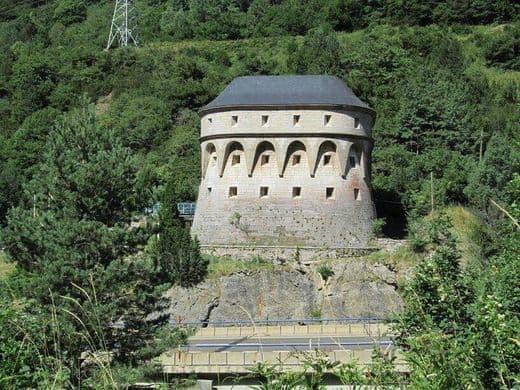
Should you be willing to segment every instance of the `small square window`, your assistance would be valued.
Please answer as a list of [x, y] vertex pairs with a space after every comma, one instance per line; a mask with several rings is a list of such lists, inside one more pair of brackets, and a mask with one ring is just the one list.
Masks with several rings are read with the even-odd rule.
[[232, 156], [232, 165], [236, 165], [240, 164], [240, 155], [236, 154]]
[[356, 200], [360, 200], [360, 192], [358, 188], [354, 188], [354, 199]]
[[327, 187], [326, 190], [326, 199], [334, 199], [334, 192], [335, 192], [333, 187]]
[[270, 157], [269, 155], [264, 154], [262, 155], [261, 156], [261, 165], [267, 165], [269, 163]]
[[300, 115], [293, 115], [293, 124], [294, 126], [298, 126], [300, 121]]
[[292, 164], [293, 166], [296, 165], [300, 164], [301, 160], [301, 155], [294, 155], [292, 160]]
[[292, 197], [295, 198], [300, 198], [301, 196], [301, 187], [293, 187], [292, 190]]
[[268, 196], [268, 192], [269, 188], [267, 187], [262, 186], [261, 188], [260, 186], [260, 196], [261, 198], [266, 197]]
[[354, 127], [357, 129], [361, 128], [360, 127], [360, 122], [359, 118], [355, 117], [354, 120]]
[[324, 115], [324, 126], [329, 126], [330, 124], [331, 119], [331, 115]]
[[234, 187], [229, 187], [229, 197], [236, 197], [238, 193], [237, 188], [236, 186], [232, 186]]
[[212, 192], [212, 188], [210, 187], [207, 188], [208, 193], [211, 193]]
[[217, 161], [217, 156], [215, 155], [212, 157], [214, 161]]
[[211, 124], [213, 120], [210, 116], [208, 119], [209, 124], [210, 123]]
[[238, 116], [234, 115], [233, 115], [231, 119], [231, 122], [232, 126], [236, 126], [238, 123]]
[[324, 166], [327, 166], [331, 164], [331, 155], [324, 155], [324, 159], [323, 162]]
[[350, 156], [349, 159], [349, 167], [351, 168], [355, 168], [356, 166], [356, 158], [352, 156]]
[[267, 126], [269, 117], [268, 115], [262, 115], [262, 126]]

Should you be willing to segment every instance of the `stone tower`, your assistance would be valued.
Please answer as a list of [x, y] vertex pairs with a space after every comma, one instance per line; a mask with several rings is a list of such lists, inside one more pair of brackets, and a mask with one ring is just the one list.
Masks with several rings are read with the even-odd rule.
[[201, 181], [192, 229], [202, 245], [235, 245], [345, 248], [365, 246], [370, 238], [374, 210], [370, 187], [370, 167], [373, 142], [371, 132], [375, 117], [374, 111], [358, 98], [339, 78], [331, 76], [252, 76], [235, 78], [218, 97], [201, 109]]

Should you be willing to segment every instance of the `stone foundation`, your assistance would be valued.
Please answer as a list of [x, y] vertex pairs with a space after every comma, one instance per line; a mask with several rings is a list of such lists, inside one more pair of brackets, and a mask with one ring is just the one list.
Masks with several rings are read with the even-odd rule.
[[308, 263], [317, 262], [326, 259], [330, 259], [347, 258], [364, 256], [379, 249], [376, 247], [352, 248], [333, 248], [311, 247], [281, 246], [252, 246], [230, 245], [201, 245], [201, 252], [220, 257], [227, 256], [239, 259], [252, 260], [259, 257], [266, 260], [270, 260], [276, 263], [297, 263], [298, 261], [302, 263]]

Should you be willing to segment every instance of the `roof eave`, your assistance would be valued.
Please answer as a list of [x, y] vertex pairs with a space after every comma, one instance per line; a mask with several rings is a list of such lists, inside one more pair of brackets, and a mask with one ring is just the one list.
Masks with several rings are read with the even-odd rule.
[[314, 110], [318, 109], [339, 110], [343, 109], [364, 112], [370, 115], [375, 119], [377, 114], [376, 111], [369, 107], [345, 104], [328, 104], [318, 103], [314, 104], [308, 103], [304, 103], [300, 104], [255, 104], [225, 105], [221, 105], [209, 107], [205, 106], [198, 111], [200, 117], [214, 112], [218, 112], [236, 110], [267, 110], [310, 109]]

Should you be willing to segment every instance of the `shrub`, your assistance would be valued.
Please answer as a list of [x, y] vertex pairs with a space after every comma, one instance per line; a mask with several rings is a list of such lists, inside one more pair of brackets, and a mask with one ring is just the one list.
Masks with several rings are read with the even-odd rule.
[[324, 281], [327, 281], [334, 273], [331, 267], [327, 264], [322, 264], [318, 267], [317, 271], [321, 276]]
[[383, 230], [385, 226], [386, 222], [384, 218], [377, 218], [373, 220], [372, 224], [372, 228], [374, 236], [379, 238], [383, 236]]

